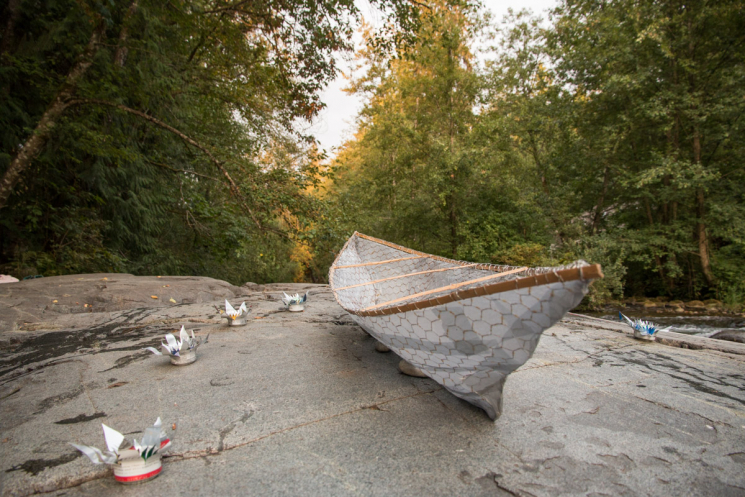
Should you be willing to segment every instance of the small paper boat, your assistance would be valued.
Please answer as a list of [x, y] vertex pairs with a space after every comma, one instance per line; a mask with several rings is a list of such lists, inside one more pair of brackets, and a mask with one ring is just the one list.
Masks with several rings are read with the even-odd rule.
[[[180, 331], [180, 339], [178, 339], [172, 334], [165, 334], [166, 343], [161, 343], [163, 349], [170, 358], [171, 363], [178, 366], [187, 365], [195, 362], [197, 358], [196, 351], [199, 346], [203, 343], [208, 343], [209, 335], [203, 341], [194, 337], [193, 329], [190, 338], [188, 335], [183, 324]], [[156, 355], [165, 355], [152, 347], [144, 348]]]
[[284, 298], [283, 296], [282, 301], [287, 308], [291, 312], [302, 312], [304, 309], [304, 305], [308, 298], [308, 293], [306, 292], [302, 297], [298, 294], [290, 296], [283, 292]]
[[550, 327], [581, 301], [593, 280], [603, 277], [600, 266], [580, 261], [557, 267], [518, 267], [457, 261], [420, 252], [355, 232], [342, 249], [330, 269], [329, 276], [330, 287], [337, 301], [361, 327], [395, 353], [456, 396], [481, 408], [494, 420], [499, 416], [502, 408], [502, 389], [507, 376], [526, 362], [532, 355], [544, 330]]
[[624, 321], [633, 329], [634, 337], [638, 339], [653, 341], [655, 334], [659, 331], [667, 331], [671, 328], [659, 329], [651, 322], [640, 319], [631, 319], [619, 312], [619, 320]]
[[238, 309], [239, 310], [234, 309], [230, 303], [226, 299], [225, 304], [225, 313], [222, 317], [228, 319], [228, 326], [242, 326], [247, 324], [247, 316], [250, 311], [248, 309], [244, 301]]
[[135, 439], [130, 449], [119, 449], [125, 437], [119, 432], [103, 424], [102, 426], [107, 447], [107, 451], [102, 451], [98, 448], [71, 443], [71, 445], [88, 457], [95, 464], [107, 464], [112, 466], [115, 478], [118, 482], [126, 484], [143, 482], [157, 477], [162, 471], [161, 453], [170, 447], [171, 443], [163, 428], [159, 417], [153, 426], [146, 429], [140, 443]]

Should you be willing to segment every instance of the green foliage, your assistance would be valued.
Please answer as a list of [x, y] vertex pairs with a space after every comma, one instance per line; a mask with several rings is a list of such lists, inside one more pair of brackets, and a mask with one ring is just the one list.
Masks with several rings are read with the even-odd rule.
[[[357, 132], [328, 167], [310, 138], [296, 132], [296, 120], [313, 118], [323, 106], [317, 94], [335, 74], [334, 53], [351, 47], [351, 31], [359, 13], [351, 0], [226, 2], [221, 0], [110, 2], [44, 0], [7, 3], [0, 41], [0, 172], [6, 172], [57, 97], [65, 94], [67, 108], [51, 127], [43, 147], [24, 171], [0, 217], [0, 270], [18, 275], [103, 271], [209, 275], [236, 283], [298, 280], [325, 281], [328, 266], [350, 233], [357, 230], [424, 251], [458, 259], [520, 265], [557, 265], [581, 259], [602, 264], [606, 279], [593, 285], [590, 306], [624, 295], [718, 298], [735, 307], [743, 304], [745, 255], [745, 49], [745, 10], [739, 1], [563, 0], [546, 23], [520, 12], [493, 29], [490, 62], [482, 69], [473, 53], [475, 39], [489, 28], [476, 3], [464, 0], [420, 2], [381, 0], [374, 2], [389, 18], [382, 33], [365, 30], [358, 71], [348, 90], [366, 97]], [[100, 26], [105, 32], [90, 54], [85, 50]], [[70, 74], [82, 61], [89, 64], [73, 85]]]
[[[368, 66], [366, 74], [352, 83], [351, 90], [369, 96], [357, 135], [336, 158], [339, 171], [330, 198], [350, 206], [355, 198], [354, 228], [406, 245], [455, 258], [522, 265], [555, 265], [581, 258], [602, 264], [606, 278], [594, 285], [588, 303], [593, 306], [625, 294], [662, 295], [679, 298], [704, 298], [714, 296], [739, 304], [743, 294], [744, 176], [745, 52], [742, 48], [745, 19], [741, 2], [685, 2], [565, 0], [552, 12], [549, 26], [523, 12], [514, 14], [493, 33], [497, 44], [485, 71], [476, 72], [469, 50], [472, 34], [482, 26], [476, 12], [454, 3], [447, 16], [437, 1], [422, 17], [416, 40], [395, 57], [366, 48], [359, 54]], [[457, 88], [458, 100], [442, 100], [443, 88]], [[454, 66], [454, 53], [462, 55]]]
[[[234, 282], [287, 280], [298, 270], [291, 258], [299, 235], [320, 215], [321, 203], [308, 192], [324, 177], [311, 138], [296, 132], [296, 120], [312, 118], [323, 106], [317, 95], [336, 74], [334, 53], [351, 48], [352, 26], [360, 13], [350, 0], [229, 2], [223, 0], [107, 2], [61, 0], [21, 1], [4, 4], [0, 48], [0, 173], [6, 173], [50, 108], [61, 98], [68, 106], [50, 129], [44, 146], [25, 169], [0, 217], [0, 271], [51, 275], [87, 271], [127, 271], [139, 274], [207, 274]], [[382, 0], [374, 2], [396, 28], [387, 35], [401, 38], [417, 21], [417, 11], [406, 1]], [[100, 42], [85, 50], [101, 26], [104, 31]], [[385, 32], [376, 39], [385, 44]]]

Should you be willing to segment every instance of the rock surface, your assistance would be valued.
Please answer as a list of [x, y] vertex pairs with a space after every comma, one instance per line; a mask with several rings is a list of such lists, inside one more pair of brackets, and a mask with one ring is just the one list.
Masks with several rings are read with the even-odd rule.
[[[452, 396], [433, 381], [399, 374], [396, 355], [375, 353], [375, 341], [349, 319], [326, 286], [293, 284], [236, 287], [210, 278], [138, 278], [128, 275], [85, 275], [6, 284], [0, 288], [0, 495], [109, 495], [326, 495], [745, 495], [745, 345], [667, 333], [650, 342], [634, 341], [621, 325], [574, 316], [546, 331], [532, 359], [507, 379], [503, 415], [494, 423], [480, 410]], [[132, 438], [160, 416], [174, 441], [160, 477], [139, 487], [117, 485], [107, 468], [93, 465], [66, 443], [74, 442], [103, 447], [101, 421]], [[209, 343], [199, 348], [199, 361], [187, 367], [171, 367], [167, 358], [154, 356], [141, 348], [158, 345], [164, 333], [178, 330], [182, 324], [199, 335], [210, 333]], [[252, 310], [247, 327], [227, 328], [217, 309], [227, 297], [234, 305], [244, 299]], [[282, 312], [281, 291], [300, 293], [310, 289], [310, 298], [304, 313]]]
[[376, 341], [375, 345], [375, 349], [377, 352], [384, 353], [390, 352], [390, 348], [378, 341]]
[[726, 330], [715, 333], [709, 337], [713, 339], [724, 340], [735, 342], [745, 343], [745, 331], [741, 330]]
[[427, 377], [422, 371], [422, 370], [416, 367], [404, 360], [401, 360], [398, 365], [398, 368], [403, 374], [414, 377], [423, 378]]

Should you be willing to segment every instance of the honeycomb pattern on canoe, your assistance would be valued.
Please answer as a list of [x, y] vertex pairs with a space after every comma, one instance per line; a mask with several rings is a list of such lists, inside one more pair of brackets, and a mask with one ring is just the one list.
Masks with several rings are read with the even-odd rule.
[[500, 415], [502, 407], [502, 387], [507, 376], [527, 361], [532, 355], [543, 331], [553, 325], [569, 310], [578, 304], [587, 292], [589, 281], [578, 280], [505, 292], [495, 295], [464, 300], [437, 307], [384, 316], [366, 317], [352, 316], [363, 328], [405, 360], [419, 368], [428, 376], [457, 396], [483, 409], [494, 420]]
[[[368, 332], [400, 356], [457, 396], [482, 408], [493, 420], [501, 414], [503, 384], [507, 376], [531, 357], [542, 333], [582, 300], [592, 277], [602, 277], [599, 267], [588, 277], [581, 270], [589, 265], [582, 260], [566, 266], [529, 268], [462, 262], [426, 254], [356, 233], [347, 242], [332, 266], [329, 276], [330, 285], [338, 302]], [[497, 288], [494, 293], [488, 294], [487, 288]]]

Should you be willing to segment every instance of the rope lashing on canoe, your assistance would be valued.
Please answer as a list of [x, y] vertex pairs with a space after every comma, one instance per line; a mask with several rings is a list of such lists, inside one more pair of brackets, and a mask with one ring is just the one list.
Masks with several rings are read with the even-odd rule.
[[[461, 266], [468, 265], [474, 266], [477, 269], [481, 270], [498, 271], [507, 266], [502, 266], [491, 264], [478, 263], [474, 265], [463, 261], [454, 260], [422, 252], [402, 246], [383, 240], [356, 232], [352, 235], [366, 240], [400, 251], [404, 252], [424, 258], [452, 264], [456, 264]], [[337, 269], [332, 266], [331, 270]], [[344, 251], [344, 247], [343, 249], [340, 253]]]
[[441, 292], [453, 290], [465, 286], [498, 277], [502, 277], [511, 274], [522, 272], [528, 269], [527, 267], [521, 267], [513, 270], [495, 274], [459, 283], [449, 285], [410, 295], [397, 299], [389, 301], [362, 309], [360, 312], [364, 312], [368, 311], [410, 299]]
[[[515, 279], [500, 281], [463, 290], [455, 290], [441, 296], [395, 305], [395, 301], [390, 301], [380, 305], [372, 306], [359, 310], [349, 310], [347, 311], [358, 316], [380, 316], [405, 312], [412, 310], [426, 308], [475, 297], [489, 295], [507, 291], [561, 282], [569, 282], [583, 279], [588, 280], [601, 279], [603, 275], [600, 265], [585, 266], [581, 272], [578, 268], [569, 268]], [[409, 300], [419, 294], [404, 297], [403, 300]], [[443, 290], [438, 289], [438, 293]]]
[[409, 260], [416, 259], [421, 259], [425, 256], [414, 256], [416, 257], [411, 257], [392, 259], [381, 261], [372, 262], [357, 264], [339, 266], [335, 266], [335, 269], [340, 269], [360, 267], [367, 266], [377, 265]]
[[471, 265], [458, 266], [418, 272], [395, 276], [357, 284], [338, 288], [335, 290], [338, 291], [358, 287], [365, 286], [387, 281], [418, 275], [452, 270], [456, 270], [466, 268], [477, 266], [479, 264], [469, 264]]
[[[356, 232], [345, 244], [329, 272], [329, 279], [334, 296], [347, 311], [358, 316], [381, 316], [441, 305], [451, 302], [508, 291], [555, 283], [565, 283], [575, 280], [592, 280], [602, 276], [599, 266], [589, 266], [583, 260], [557, 267], [521, 267], [454, 260], [418, 251]], [[456, 269], [464, 269], [460, 272], [452, 273]]]

